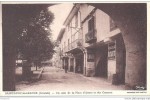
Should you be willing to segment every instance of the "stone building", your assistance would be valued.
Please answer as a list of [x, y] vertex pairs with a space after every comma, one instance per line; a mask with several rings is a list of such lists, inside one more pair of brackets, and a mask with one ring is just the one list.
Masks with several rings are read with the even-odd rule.
[[96, 8], [87, 4], [75, 4], [72, 9], [65, 21], [64, 24], [65, 28], [62, 28], [57, 39], [60, 43], [61, 52], [62, 52], [61, 58], [62, 62], [62, 65], [63, 69], [66, 65], [67, 66], [69, 71], [82, 74], [86, 76], [92, 77], [94, 76], [107, 78], [110, 81], [115, 84], [121, 84], [125, 82], [125, 47], [121, 32], [112, 19], [105, 13], [99, 9]]

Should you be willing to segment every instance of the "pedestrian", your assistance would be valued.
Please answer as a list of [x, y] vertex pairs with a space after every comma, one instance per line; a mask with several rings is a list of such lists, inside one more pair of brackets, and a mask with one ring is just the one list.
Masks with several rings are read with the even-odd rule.
[[63, 66], [65, 67], [65, 73], [67, 73], [68, 67], [67, 65]]

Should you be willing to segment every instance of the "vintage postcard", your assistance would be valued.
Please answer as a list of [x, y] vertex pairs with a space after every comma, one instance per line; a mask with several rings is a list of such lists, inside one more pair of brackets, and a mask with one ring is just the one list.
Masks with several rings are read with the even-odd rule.
[[0, 3], [0, 18], [1, 25], [0, 29], [1, 37], [1, 48], [0, 80], [0, 96], [74, 96], [78, 96], [82, 95], [97, 96], [108, 95], [106, 96], [127, 95], [136, 95], [134, 96], [142, 95], [146, 96], [150, 95], [149, 80], [150, 76], [148, 72], [149, 68], [148, 57], [149, 52], [148, 41], [150, 40], [148, 34], [149, 31], [148, 26], [150, 24], [148, 12], [150, 8], [150, 3], [146, 2], [105, 2], [47, 2], [3, 2]]

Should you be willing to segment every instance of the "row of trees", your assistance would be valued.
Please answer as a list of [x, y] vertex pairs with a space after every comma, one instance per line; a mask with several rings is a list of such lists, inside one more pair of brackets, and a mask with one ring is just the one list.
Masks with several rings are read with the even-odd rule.
[[43, 10], [35, 16], [28, 19], [28, 21], [24, 20], [20, 20], [19, 23], [21, 28], [21, 32], [18, 36], [17, 45], [17, 51], [21, 58], [22, 59], [26, 60], [26, 62], [23, 67], [23, 74], [28, 77], [30, 71], [31, 65], [32, 62], [36, 67], [40, 66], [42, 61], [45, 61], [51, 59], [55, 51], [54, 50], [55, 44], [52, 40], [51, 36], [51, 31], [50, 26], [54, 19], [54, 14], [46, 9], [47, 10]]

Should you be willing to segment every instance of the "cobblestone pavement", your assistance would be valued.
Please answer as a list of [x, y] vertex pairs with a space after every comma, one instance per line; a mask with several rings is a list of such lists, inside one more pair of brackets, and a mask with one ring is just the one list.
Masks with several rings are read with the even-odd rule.
[[26, 84], [20, 84], [16, 85], [17, 89], [17, 91], [53, 91], [57, 90], [61, 91], [78, 90], [125, 90], [124, 85], [113, 85], [105, 79], [96, 77], [86, 77], [81, 74], [79, 74], [71, 72], [65, 73], [63, 69], [61, 69], [53, 67], [45, 67], [43, 72], [42, 75], [41, 79], [39, 81]]

